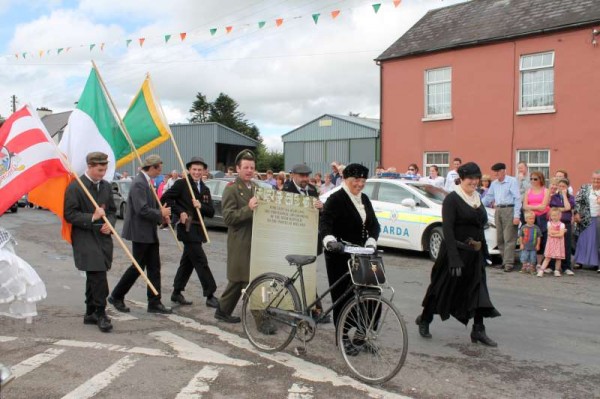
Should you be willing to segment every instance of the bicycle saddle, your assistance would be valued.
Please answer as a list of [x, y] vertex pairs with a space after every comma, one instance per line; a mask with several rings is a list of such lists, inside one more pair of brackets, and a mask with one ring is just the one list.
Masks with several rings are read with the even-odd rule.
[[315, 262], [316, 258], [316, 256], [296, 255], [290, 254], [292, 255], [288, 255], [284, 258], [289, 262], [290, 265], [303, 266]]

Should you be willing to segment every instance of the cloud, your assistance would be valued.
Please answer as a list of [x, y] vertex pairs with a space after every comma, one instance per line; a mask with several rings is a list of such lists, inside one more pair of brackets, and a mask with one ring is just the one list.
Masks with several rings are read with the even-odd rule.
[[[88, 60], [93, 56], [120, 111], [124, 112], [143, 81], [146, 72], [150, 73], [170, 122], [187, 122], [189, 107], [199, 91], [213, 101], [222, 91], [235, 99], [248, 120], [258, 126], [268, 147], [281, 148], [280, 135], [325, 113], [346, 114], [351, 111], [369, 117], [379, 117], [379, 68], [373, 60], [395, 41], [431, 7], [450, 4], [431, 1], [407, 2], [395, 9], [391, 1], [383, 3], [378, 13], [374, 13], [370, 2], [350, 0], [325, 5], [321, 2], [301, 0], [250, 0], [231, 2], [208, 0], [197, 2], [175, 0], [168, 3], [145, 0], [107, 0], [103, 1], [83, 0], [74, 8], [59, 8], [17, 27], [9, 45], [10, 52], [29, 51], [37, 55], [38, 50], [73, 45], [70, 52], [23, 61], [8, 57], [0, 61], [0, 92], [17, 94], [21, 99], [59, 111], [69, 109], [78, 98], [91, 65]], [[341, 14], [333, 21], [329, 13], [334, 7], [340, 7]], [[188, 32], [188, 38], [182, 43], [178, 36], [178, 32]], [[318, 24], [310, 17], [313, 12], [321, 12]], [[279, 17], [285, 18], [281, 27], [275, 27], [274, 20]], [[224, 27], [230, 24], [235, 28], [230, 34], [225, 34]], [[144, 36], [147, 40], [141, 48], [136, 40]], [[168, 33], [174, 35], [166, 45], [164, 37]], [[215, 36], [210, 35], [209, 28], [219, 28]], [[103, 53], [98, 48], [101, 42], [107, 43]], [[134, 40], [128, 48], [124, 45], [127, 38]], [[96, 43], [97, 47], [90, 53], [89, 43]], [[257, 21], [265, 21], [265, 26], [259, 30]], [[8, 113], [0, 105], [0, 114]]]

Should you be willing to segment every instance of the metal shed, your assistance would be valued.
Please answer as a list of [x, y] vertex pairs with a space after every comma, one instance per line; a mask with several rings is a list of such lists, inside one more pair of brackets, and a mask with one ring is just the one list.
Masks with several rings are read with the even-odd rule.
[[[234, 166], [237, 154], [244, 149], [255, 151], [259, 143], [252, 139], [236, 131], [216, 122], [203, 123], [173, 124], [170, 127], [184, 162], [188, 161], [192, 156], [199, 156], [205, 159], [209, 170], [218, 170], [225, 171], [228, 166]], [[142, 159], [149, 154], [158, 154], [163, 161], [163, 173], [168, 173], [172, 170], [181, 171], [181, 167], [171, 141], [168, 140], [156, 148], [143, 155]], [[126, 171], [132, 175], [140, 164], [136, 161], [120, 169], [119, 172]]]
[[330, 164], [334, 161], [344, 164], [359, 163], [368, 167], [373, 173], [378, 165], [380, 158], [380, 120], [376, 119], [340, 115], [324, 114], [318, 118], [299, 127], [283, 135], [282, 140], [284, 144], [285, 169], [290, 170], [294, 164], [305, 163], [315, 172], [329, 173], [331, 169]]

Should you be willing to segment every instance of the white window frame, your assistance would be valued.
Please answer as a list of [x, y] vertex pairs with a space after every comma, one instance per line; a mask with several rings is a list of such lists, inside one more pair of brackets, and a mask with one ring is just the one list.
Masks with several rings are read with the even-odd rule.
[[[547, 51], [545, 52], [520, 55], [519, 64], [519, 110], [518, 114], [545, 113], [555, 113], [555, 76], [554, 72], [555, 64], [555, 51]], [[542, 91], [530, 94], [534, 96], [542, 97], [547, 96], [551, 97], [551, 104], [547, 104], [536, 106], [529, 106], [524, 103], [524, 88], [526, 76], [532, 76], [540, 72], [551, 72], [552, 79], [551, 90], [550, 94], [546, 92], [544, 87], [548, 82], [543, 80], [540, 82], [535, 81], [526, 83], [533, 87], [540, 85]], [[542, 61], [541, 65], [525, 65], [528, 60], [532, 60], [541, 57]], [[544, 58], [550, 55], [550, 62], [544, 63]]]
[[[435, 164], [438, 168], [438, 172], [439, 176], [445, 177], [450, 169], [450, 152], [446, 151], [434, 151], [430, 152], [423, 152], [423, 167], [422, 176], [429, 176], [429, 167]], [[435, 162], [429, 162], [428, 156], [438, 156], [447, 157], [447, 163]]]
[[[424, 117], [421, 121], [452, 119], [452, 67], [443, 67], [439, 68], [429, 69], [424, 71]], [[447, 112], [433, 113], [429, 113], [429, 96], [428, 94], [430, 86], [442, 89], [440, 94], [442, 98], [444, 97], [443, 88], [447, 85], [449, 92], [449, 106]], [[429, 81], [429, 73], [442, 72], [444, 71], [448, 71], [448, 78], [439, 80]], [[438, 104], [434, 104], [434, 106], [439, 106]]]
[[[515, 171], [518, 163], [523, 162], [527, 162], [528, 172], [530, 173], [534, 171], [541, 171], [544, 175], [545, 179], [548, 180], [550, 176], [551, 155], [551, 151], [548, 149], [528, 149], [524, 150], [517, 150], [516, 159], [517, 163], [515, 166]], [[547, 162], [540, 162], [539, 157], [539, 153], [546, 153]], [[538, 153], [537, 161], [531, 161], [533, 153]]]

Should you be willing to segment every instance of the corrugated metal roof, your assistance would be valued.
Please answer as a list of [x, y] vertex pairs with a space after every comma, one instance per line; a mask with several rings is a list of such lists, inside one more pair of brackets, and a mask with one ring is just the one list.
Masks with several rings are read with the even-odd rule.
[[244, 135], [235, 130], [216, 122], [208, 122], [206, 123], [195, 123], [173, 124], [170, 125], [172, 131], [175, 131], [172, 129], [182, 129], [188, 132], [188, 134], [192, 134], [196, 132], [199, 134], [210, 134], [207, 132], [212, 132], [214, 141], [215, 143], [239, 145], [256, 147], [259, 143], [258, 141]]
[[413, 55], [487, 43], [582, 26], [589, 26], [600, 23], [600, 0], [474, 0], [430, 11], [400, 38], [379, 56], [376, 60], [381, 61]]
[[64, 129], [68, 122], [68, 119], [72, 111], [63, 112], [52, 114], [47, 115], [41, 118], [42, 122], [45, 126], [49, 133], [51, 137], [53, 137]]
[[[303, 125], [296, 128], [282, 136], [282, 142], [297, 141], [334, 140], [373, 137], [379, 137], [379, 119], [367, 118], [329, 114], [325, 114]], [[329, 121], [332, 123], [327, 124], [323, 123]], [[338, 123], [333, 123], [335, 119]]]

